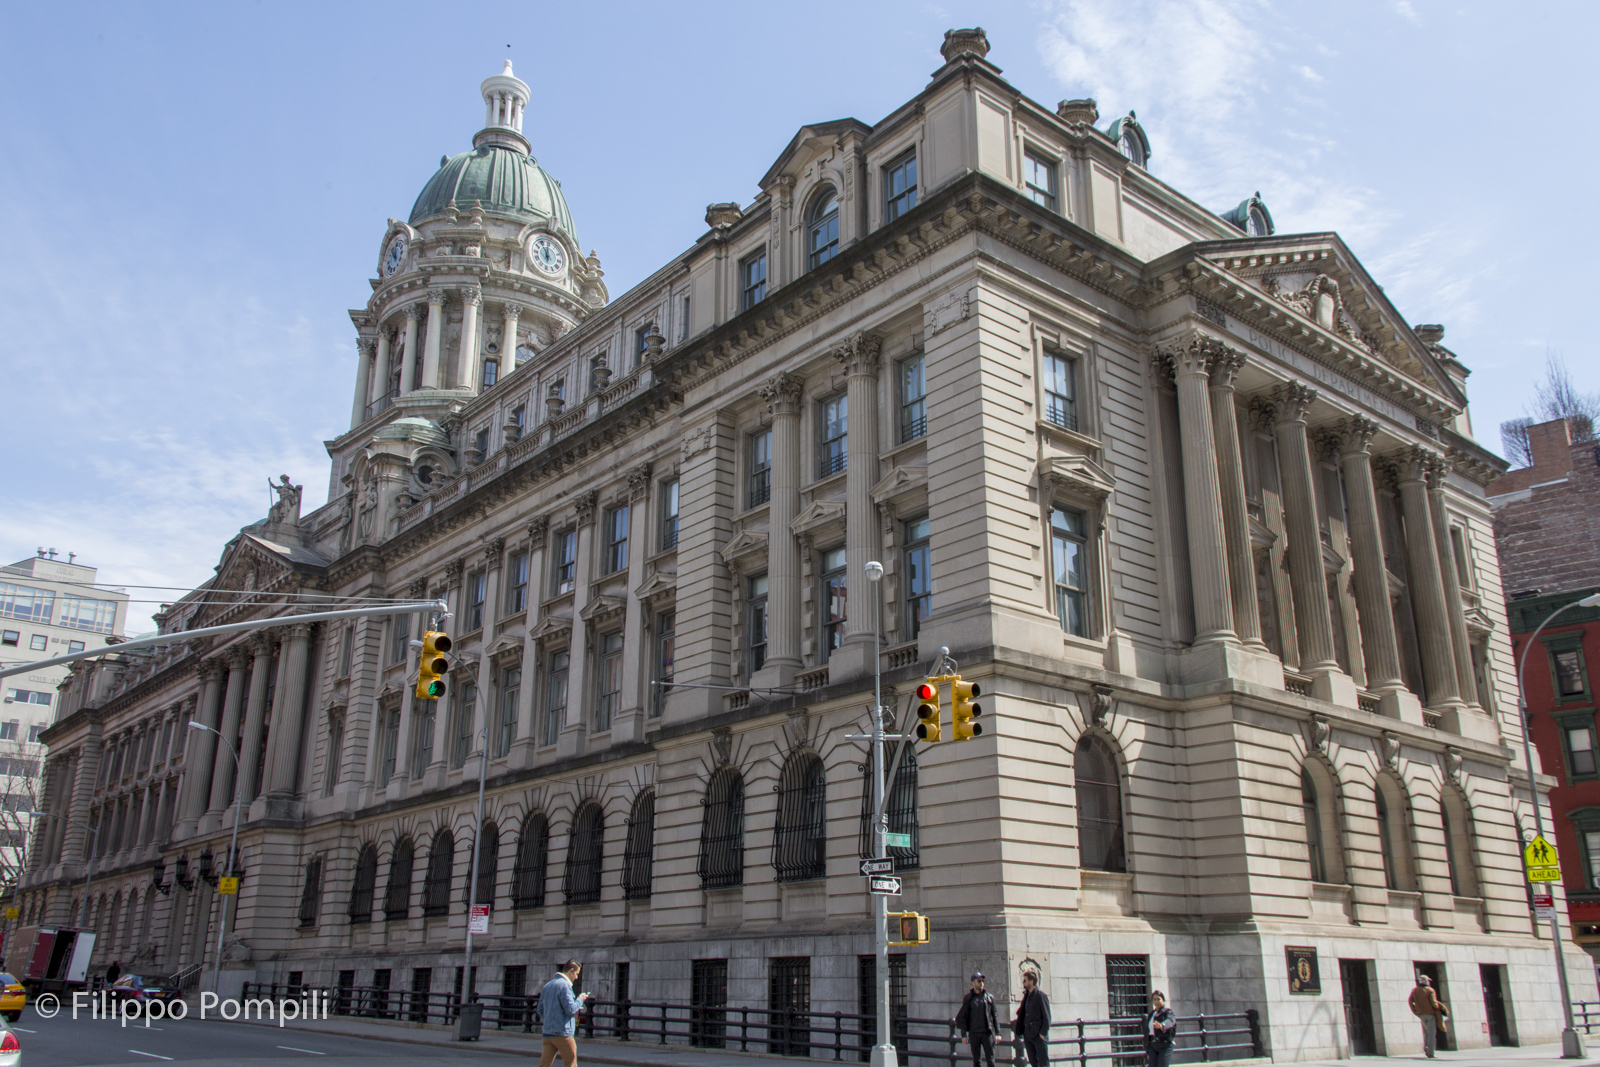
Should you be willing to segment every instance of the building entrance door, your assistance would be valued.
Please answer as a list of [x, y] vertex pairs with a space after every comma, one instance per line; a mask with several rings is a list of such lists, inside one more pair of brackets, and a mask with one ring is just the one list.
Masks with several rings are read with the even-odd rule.
[[1505, 968], [1501, 965], [1485, 964], [1480, 966], [1487, 1022], [1491, 1046], [1512, 1046], [1516, 1044], [1511, 1032], [1504, 977]]
[[1447, 1018], [1447, 1029], [1438, 1035], [1436, 1047], [1440, 1050], [1453, 1050], [1457, 1048], [1454, 1012], [1445, 980], [1445, 966], [1438, 962], [1428, 961], [1414, 963], [1415, 974], [1426, 975], [1430, 980], [1438, 998], [1453, 1014]]
[[1345, 1021], [1352, 1055], [1377, 1055], [1377, 1049], [1368, 975], [1369, 960], [1340, 959], [1339, 963]]

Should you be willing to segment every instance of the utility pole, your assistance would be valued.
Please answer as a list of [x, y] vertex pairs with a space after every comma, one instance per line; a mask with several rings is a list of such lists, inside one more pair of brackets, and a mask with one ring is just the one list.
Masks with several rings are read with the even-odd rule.
[[475, 1001], [472, 971], [473, 925], [483, 828], [483, 807], [486, 782], [488, 729], [487, 724], [487, 704], [484, 708], [485, 725], [480, 732], [480, 770], [475, 829], [467, 897], [468, 906], [463, 979], [463, 1002], [459, 1007], [457, 1041], [478, 1040], [481, 1034], [482, 1006]]
[[[874, 612], [874, 699], [872, 719], [873, 811], [873, 859], [888, 860], [883, 716], [884, 710], [881, 698], [881, 580], [884, 570], [880, 562], [867, 562], [864, 569], [873, 590]], [[877, 1042], [871, 1050], [870, 1067], [898, 1067], [897, 1053], [892, 1034], [891, 980], [888, 956], [888, 899], [886, 894], [872, 893], [873, 906], [877, 989]]]

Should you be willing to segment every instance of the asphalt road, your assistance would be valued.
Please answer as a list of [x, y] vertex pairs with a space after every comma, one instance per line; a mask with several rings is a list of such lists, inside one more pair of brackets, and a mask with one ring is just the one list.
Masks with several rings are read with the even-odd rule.
[[169, 1062], [205, 1067], [237, 1067], [240, 1060], [248, 1060], [251, 1067], [314, 1062], [320, 1067], [374, 1067], [374, 1061], [383, 1059], [388, 1067], [417, 1067], [472, 1059], [480, 1067], [499, 1067], [510, 1062], [508, 1057], [488, 1050], [440, 1048], [292, 1029], [210, 1020], [163, 1021], [146, 1029], [141, 1019], [130, 1020], [125, 1028], [115, 1020], [93, 1019], [83, 1011], [75, 1021], [68, 1009], [51, 1019], [40, 1018], [31, 1003], [18, 1023], [12, 1025], [22, 1047], [22, 1067], [79, 1067], [132, 1064], [153, 1067]]

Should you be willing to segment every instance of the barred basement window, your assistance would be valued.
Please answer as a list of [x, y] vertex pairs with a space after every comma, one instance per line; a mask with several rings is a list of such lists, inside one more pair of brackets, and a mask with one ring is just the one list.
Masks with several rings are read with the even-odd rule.
[[653, 873], [653, 845], [655, 810], [655, 790], [646, 790], [636, 798], [629, 815], [623, 870], [624, 899], [649, 899], [652, 891]]
[[548, 824], [544, 814], [535, 812], [526, 816], [523, 821], [513, 876], [513, 907], [518, 909], [543, 907], [545, 903], [545, 890], [548, 856]]
[[483, 825], [480, 848], [477, 858], [477, 871], [476, 886], [473, 903], [486, 904], [493, 910], [495, 900], [498, 869], [499, 837], [498, 825], [490, 820]]
[[423, 916], [447, 915], [449, 909], [451, 881], [454, 856], [454, 836], [448, 828], [442, 828], [435, 835], [432, 842], [423, 891]]
[[822, 761], [814, 753], [796, 753], [786, 762], [780, 775], [778, 807], [773, 850], [773, 864], [778, 882], [793, 881], [826, 877], [826, 776]]
[[603, 814], [598, 804], [590, 800], [580, 808], [574, 819], [564, 881], [565, 902], [570, 905], [594, 903], [600, 899], [604, 824]]
[[373, 909], [378, 860], [376, 845], [368, 844], [361, 851], [356, 865], [348, 911], [351, 924], [370, 924]]
[[[914, 750], [908, 744], [905, 748], [886, 798], [885, 810], [888, 832], [909, 834], [910, 847], [889, 846], [888, 855], [894, 862], [896, 872], [920, 868], [918, 810], [917, 806], [918, 766]], [[872, 791], [874, 768], [869, 754], [863, 781], [863, 797], [858, 844], [860, 858], [871, 858], [874, 854], [872, 827], [873, 806]]]
[[811, 1032], [809, 1027], [811, 970], [809, 957], [781, 957], [769, 959], [769, 1032], [768, 1053], [776, 1055], [810, 1056], [811, 1052]]
[[414, 864], [414, 842], [407, 836], [398, 843], [391, 859], [385, 897], [385, 919], [389, 921], [404, 920], [408, 917]]
[[311, 860], [306, 865], [305, 876], [299, 910], [299, 927], [304, 928], [313, 928], [317, 925], [322, 879], [322, 859], [318, 857]]
[[725, 767], [714, 774], [707, 786], [704, 804], [698, 869], [703, 888], [717, 888], [743, 884], [743, 846], [744, 792], [742, 777], [732, 767]]

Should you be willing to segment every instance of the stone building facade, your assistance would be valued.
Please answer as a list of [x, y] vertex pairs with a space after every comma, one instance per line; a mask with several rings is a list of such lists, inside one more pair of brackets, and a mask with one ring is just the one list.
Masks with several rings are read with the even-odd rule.
[[[1505, 465], [1468, 436], [1463, 369], [1430, 328], [1411, 328], [1336, 234], [1277, 235], [1257, 198], [1219, 216], [1148, 171], [1151, 145], [1132, 114], [1101, 130], [1092, 100], [1042, 107], [1003, 80], [981, 31], [952, 31], [928, 86], [876, 125], [846, 119], [803, 127], [765, 174], [753, 203], [711, 205], [703, 237], [615, 302], [520, 129], [529, 91], [509, 70], [483, 83], [487, 127], [429, 181], [408, 219], [384, 230], [370, 301], [352, 314], [360, 356], [350, 430], [333, 442], [330, 504], [302, 517], [293, 494], [225, 547], [213, 586], [172, 607], [170, 649], [76, 669], [49, 740], [52, 804], [115, 830], [91, 891], [110, 955], [167, 971], [209, 960], [219, 909], [213, 887], [240, 792], [244, 879], [226, 975], [447, 990], [461, 958], [477, 777], [488, 759], [482, 878], [495, 910], [474, 957], [486, 993], [538, 981], [558, 956], [582, 955], [601, 995], [687, 1003], [695, 975], [724, 975], [732, 1003], [763, 1007], [778, 974], [816, 1010], [855, 1011], [870, 934], [860, 852], [867, 723], [876, 661], [896, 715], [943, 645], [985, 691], [984, 737], [925, 747], [897, 778], [889, 813], [906, 906], [933, 916], [935, 942], [905, 955], [910, 1014], [945, 1015], [975, 968], [1011, 997], [1022, 965], [1038, 966], [1061, 1014], [1099, 1018], [1156, 984], [1187, 1012], [1259, 1009], [1279, 1058], [1415, 1046], [1415, 1025], [1401, 1006], [1419, 962], [1444, 975], [1464, 1046], [1489, 1042], [1485, 982], [1511, 1000], [1510, 1037], [1528, 1043], [1556, 1035], [1555, 980], [1521, 883], [1518, 830], [1534, 797], [1505, 744], [1516, 731], [1505, 616], [1484, 488]], [[445, 702], [414, 699], [416, 617], [278, 626], [250, 639], [181, 642], [177, 630], [288, 612], [290, 600], [437, 595], [447, 599], [458, 659]], [[44, 827], [38, 864], [21, 883], [27, 921], [64, 920], [82, 884], [83, 835]], [[241, 766], [204, 730], [149, 753], [132, 738], [193, 716], [241, 743]], [[1287, 947], [1319, 953], [1321, 992], [1289, 992]], [[161, 783], [155, 817], [130, 830], [123, 798]], [[1473, 562], [1468, 584], [1447, 564], [1457, 543]], [[881, 604], [863, 570], [882, 561]]]

